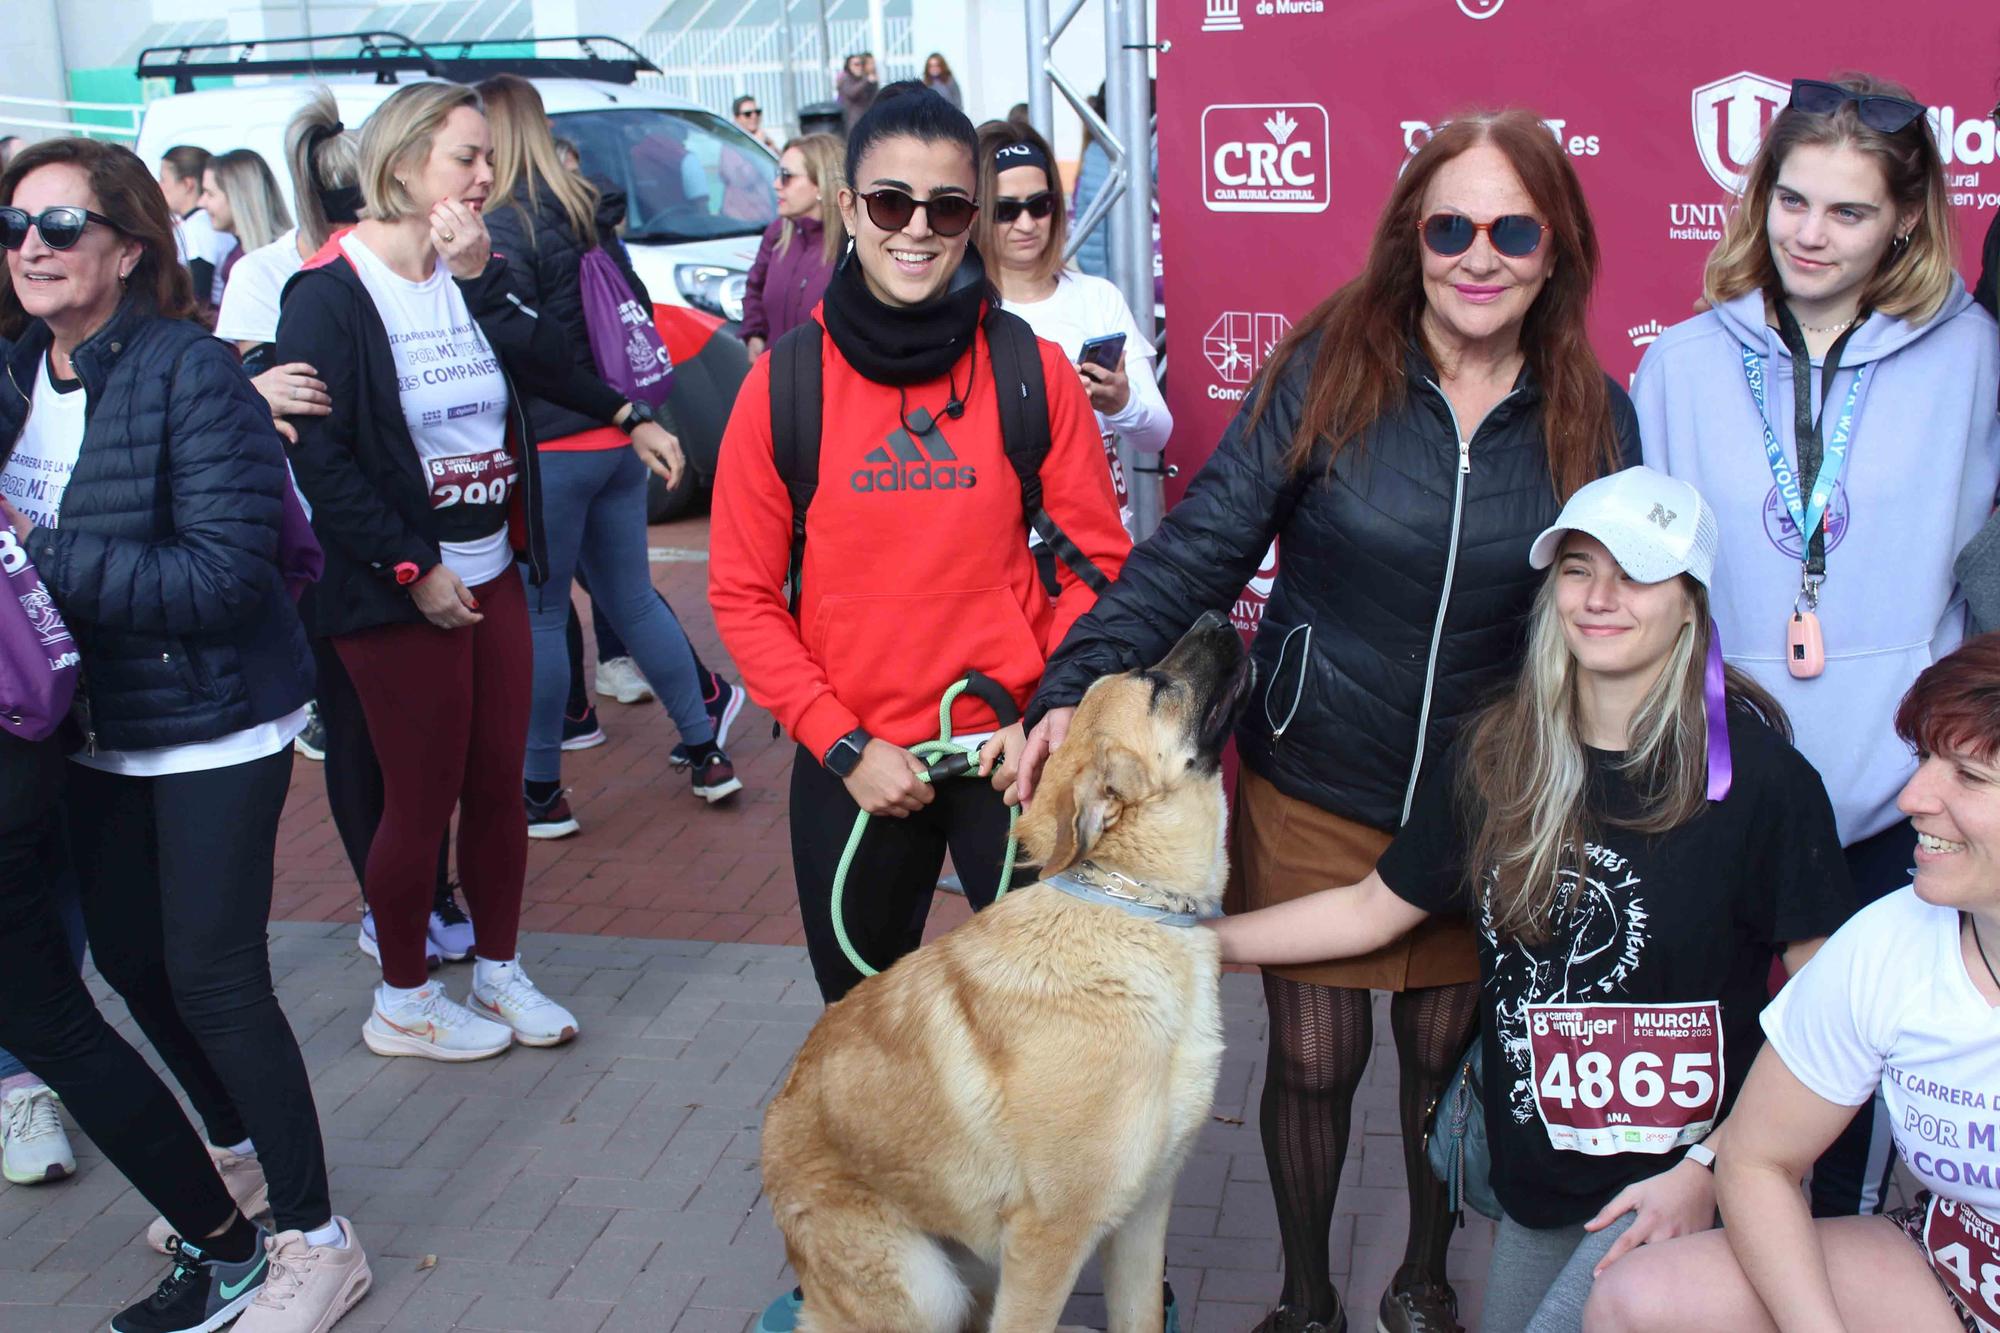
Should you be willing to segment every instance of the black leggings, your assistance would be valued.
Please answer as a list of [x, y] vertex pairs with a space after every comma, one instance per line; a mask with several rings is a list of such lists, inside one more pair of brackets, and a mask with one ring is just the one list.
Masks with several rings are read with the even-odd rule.
[[[324, 776], [329, 810], [359, 885], [365, 890], [366, 863], [384, 808], [384, 785], [381, 769], [354, 686], [330, 640], [316, 637], [312, 642], [317, 672], [317, 704], [325, 738]], [[439, 892], [447, 891], [450, 862], [449, 830], [439, 849], [436, 884]]]
[[[1338, 1305], [1330, 1274], [1329, 1243], [1332, 1217], [1352, 1127], [1353, 1100], [1373, 1048], [1372, 992], [1289, 980], [1267, 971], [1264, 975], [1270, 1037], [1266, 1079], [1260, 1106], [1260, 1127], [1277, 1211], [1285, 1264], [1281, 1301], [1309, 1319], [1331, 1320]], [[1399, 1064], [1399, 1114], [1410, 1215], [1404, 1258], [1393, 1284], [1446, 1284], [1445, 1260], [1453, 1223], [1443, 1187], [1429, 1168], [1423, 1148], [1427, 1112], [1454, 1072], [1477, 1024], [1479, 985], [1473, 982], [1393, 993], [1389, 1017]]]
[[[1001, 795], [983, 778], [963, 777], [940, 782], [933, 802], [907, 818], [882, 817], [871, 819], [845, 881], [842, 917], [850, 942], [863, 959], [879, 971], [918, 947], [946, 852], [950, 851], [968, 900], [976, 910], [991, 904], [997, 894], [1008, 829], [1008, 814]], [[864, 979], [846, 957], [834, 932], [831, 905], [832, 882], [859, 809], [841, 780], [799, 746], [790, 787], [790, 827], [795, 876], [808, 952], [824, 999], [830, 1004]]]
[[147, 1064], [102, 1018], [73, 963], [70, 944], [50, 889], [61, 867], [61, 849], [52, 817], [68, 766], [54, 742], [28, 743], [0, 733], [0, 1042], [52, 1088], [93, 1143], [180, 1235], [206, 1237], [235, 1216], [235, 1209], [196, 1133], [166, 1086]]
[[276, 835], [294, 757], [290, 746], [266, 758], [212, 770], [140, 779], [73, 766], [65, 800], [69, 840], [93, 954], [100, 972], [119, 994], [200, 1115], [212, 1144], [225, 1147], [251, 1138], [270, 1184], [272, 1208], [280, 1230], [318, 1228], [332, 1219], [320, 1124], [301, 1051], [274, 994], [267, 941]]

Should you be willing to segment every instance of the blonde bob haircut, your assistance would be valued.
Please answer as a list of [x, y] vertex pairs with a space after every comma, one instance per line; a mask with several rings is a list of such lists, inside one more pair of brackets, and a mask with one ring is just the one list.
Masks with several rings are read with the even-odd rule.
[[418, 211], [413, 195], [397, 178], [422, 167], [431, 150], [434, 137], [452, 112], [463, 106], [484, 113], [477, 91], [464, 85], [442, 81], [426, 81], [404, 86], [388, 98], [368, 118], [362, 130], [360, 184], [364, 203], [362, 217], [391, 223]]
[[493, 137], [495, 177], [487, 208], [517, 203], [531, 244], [535, 234], [535, 219], [543, 190], [551, 194], [570, 224], [576, 238], [587, 247], [595, 243], [599, 191], [581, 175], [566, 168], [560, 159], [541, 95], [528, 80], [511, 74], [499, 74], [482, 81], [475, 87], [487, 114]]
[[[1846, 101], [1829, 114], [1810, 114], [1787, 105], [1770, 126], [1750, 167], [1744, 192], [1704, 270], [1704, 295], [1712, 306], [1754, 292], [1781, 293], [1782, 283], [1771, 253], [1767, 221], [1781, 168], [1797, 147], [1849, 148], [1877, 161], [1898, 217], [1915, 210], [1916, 220], [1905, 241], [1893, 241], [1861, 295], [1861, 307], [1921, 325], [1933, 317], [1951, 293], [1955, 276], [1955, 249], [1948, 194], [1940, 154], [1926, 115], [1891, 135], [1862, 124], [1855, 102]], [[1914, 98], [1902, 84], [1852, 73], [1832, 80], [1855, 94]]]
[[[817, 213], [822, 229], [822, 261], [829, 267], [838, 261], [847, 241], [844, 218], [839, 209], [838, 194], [846, 185], [844, 174], [845, 142], [837, 136], [821, 132], [796, 137], [786, 142], [780, 154], [796, 149], [804, 160], [807, 176], [822, 193]], [[784, 218], [775, 249], [780, 255], [787, 252], [798, 231], [791, 218]]]

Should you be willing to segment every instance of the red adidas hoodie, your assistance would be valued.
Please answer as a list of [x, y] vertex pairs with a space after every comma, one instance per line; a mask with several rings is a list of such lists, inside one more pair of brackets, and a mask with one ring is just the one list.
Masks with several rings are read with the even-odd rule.
[[[773, 460], [768, 355], [759, 358], [742, 385], [722, 443], [712, 505], [709, 596], [719, 632], [752, 697], [815, 757], [857, 726], [899, 746], [937, 737], [939, 697], [971, 667], [991, 676], [1025, 709], [1055, 647], [1096, 596], [1059, 561], [1060, 602], [1047, 598], [1029, 550], [1019, 482], [1003, 447], [984, 330], [970, 353], [974, 371], [962, 418], [948, 417], [949, 375], [899, 390], [865, 380], [823, 335], [823, 407], [818, 489], [808, 511], [798, 620], [789, 614], [783, 586], [790, 554], [792, 502]], [[1131, 546], [1117, 511], [1093, 410], [1060, 347], [1039, 339], [1053, 444], [1041, 470], [1045, 508], [1057, 525], [1106, 576], [1115, 579]], [[954, 712], [955, 733], [979, 733], [998, 725], [991, 709], [968, 694]], [[918, 437], [905, 430], [898, 398], [936, 418], [936, 429]], [[954, 367], [963, 385], [967, 361]]]

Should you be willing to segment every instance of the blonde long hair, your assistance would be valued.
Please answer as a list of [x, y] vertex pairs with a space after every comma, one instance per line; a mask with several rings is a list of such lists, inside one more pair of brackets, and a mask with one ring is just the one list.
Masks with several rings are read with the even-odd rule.
[[218, 191], [227, 199], [232, 217], [232, 231], [245, 254], [271, 244], [293, 225], [273, 173], [260, 154], [248, 148], [240, 148], [211, 157], [206, 170], [213, 178]]
[[586, 178], [567, 169], [561, 162], [540, 93], [525, 78], [502, 73], [482, 81], [476, 88], [483, 101], [493, 135], [495, 176], [488, 208], [514, 202], [517, 188], [526, 200], [521, 212], [531, 242], [542, 189], [548, 189], [569, 221], [578, 239], [587, 245], [594, 243], [599, 192]]
[[[1810, 114], [1787, 106], [1770, 126], [1750, 167], [1742, 197], [1705, 265], [1704, 296], [1714, 306], [1752, 292], [1781, 292], [1783, 285], [1771, 255], [1767, 218], [1779, 172], [1790, 153], [1798, 147], [1851, 148], [1877, 161], [1896, 211], [1921, 210], [1905, 245], [1892, 245], [1862, 292], [1861, 306], [1922, 325], [1937, 313], [1953, 289], [1956, 244], [1949, 195], [1940, 154], [1926, 116], [1920, 116], [1902, 130], [1890, 135], [1861, 123], [1856, 103], [1847, 100], [1829, 114]], [[1832, 80], [1853, 93], [1915, 99], [1905, 86], [1866, 75], [1852, 74]]]
[[[1563, 887], [1583, 872], [1585, 843], [1597, 836], [1599, 821], [1647, 835], [1662, 833], [1692, 820], [1706, 807], [1708, 731], [1704, 685], [1712, 627], [1707, 590], [1685, 574], [1678, 579], [1689, 599], [1692, 622], [1682, 627], [1663, 668], [1630, 721], [1628, 750], [1617, 768], [1643, 795], [1641, 817], [1610, 821], [1588, 807], [1589, 760], [1580, 724], [1577, 666], [1565, 640], [1556, 599], [1560, 560], [1542, 585], [1529, 615], [1527, 653], [1512, 689], [1470, 723], [1460, 802], [1476, 825], [1465, 830], [1472, 852], [1466, 863], [1475, 894], [1490, 871], [1489, 917], [1496, 934], [1534, 944], [1546, 941]], [[1746, 709], [1789, 740], [1789, 723], [1777, 702], [1759, 685], [1733, 668], [1724, 668], [1727, 707]]]
[[[807, 177], [820, 189], [821, 197], [817, 212], [822, 228], [822, 259], [828, 266], [838, 261], [847, 239], [844, 221], [838, 205], [838, 194], [845, 186], [843, 162], [846, 149], [842, 138], [830, 134], [816, 133], [796, 137], [786, 142], [780, 154], [797, 148], [805, 163]], [[797, 230], [791, 218], [783, 218], [775, 249], [780, 255], [787, 251]]]

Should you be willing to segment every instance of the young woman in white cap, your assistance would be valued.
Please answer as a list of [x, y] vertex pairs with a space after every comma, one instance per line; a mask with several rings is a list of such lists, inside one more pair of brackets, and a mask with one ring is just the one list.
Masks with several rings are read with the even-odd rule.
[[1483, 1085], [1493, 1191], [1503, 1210], [1480, 1327], [1489, 1331], [1578, 1329], [1594, 1275], [1633, 1247], [1714, 1225], [1713, 1162], [1736, 1091], [1761, 1039], [1757, 1023], [1773, 958], [1795, 969], [1848, 914], [1850, 895], [1829, 802], [1817, 775], [1788, 744], [1784, 716], [1765, 691], [1723, 664], [1708, 606], [1716, 543], [1714, 515], [1692, 486], [1639, 466], [1583, 486], [1531, 548], [1531, 565], [1549, 570], [1530, 616], [1527, 654], [1513, 688], [1471, 723], [1422, 787], [1410, 819], [1366, 880], [1214, 923], [1225, 961], [1280, 965], [1364, 953], [1438, 912], [1470, 915], [1481, 945]]

